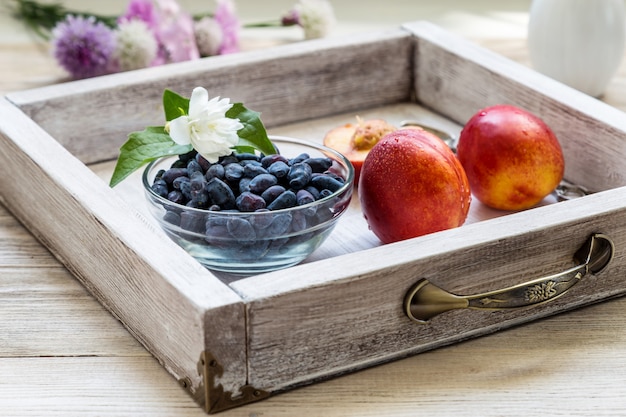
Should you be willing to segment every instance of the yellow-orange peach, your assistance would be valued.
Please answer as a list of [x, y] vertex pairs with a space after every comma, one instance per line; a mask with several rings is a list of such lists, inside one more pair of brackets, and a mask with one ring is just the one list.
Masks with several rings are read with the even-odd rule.
[[553, 131], [537, 116], [523, 109], [509, 105], [496, 105], [480, 110], [465, 125], [460, 135], [457, 150], [457, 155], [467, 174], [473, 195], [481, 202], [493, 208], [504, 210], [521, 210], [535, 206], [554, 190], [563, 178], [564, 170], [564, 159], [561, 147]]

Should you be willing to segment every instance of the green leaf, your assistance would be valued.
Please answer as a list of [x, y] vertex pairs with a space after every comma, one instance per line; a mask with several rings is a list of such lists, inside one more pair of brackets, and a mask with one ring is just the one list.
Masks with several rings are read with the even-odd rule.
[[170, 121], [188, 113], [190, 99], [182, 96], [170, 90], [165, 89], [163, 95], [163, 104], [165, 115], [166, 121]]
[[238, 145], [232, 148], [235, 152], [236, 153], [240, 154], [245, 153], [255, 153], [255, 152], [257, 149], [256, 148], [251, 146], [246, 146]]
[[254, 148], [267, 155], [277, 153], [275, 146], [268, 137], [266, 130], [260, 118], [260, 113], [248, 109], [241, 103], [234, 103], [232, 107], [226, 112], [226, 116], [233, 119], [238, 119], [245, 126], [238, 131], [239, 141], [237, 148], [243, 147]]
[[130, 134], [127, 141], [120, 149], [120, 154], [110, 182], [110, 187], [114, 187], [131, 174], [146, 164], [160, 157], [174, 155], [178, 155], [186, 153], [192, 150], [192, 145], [179, 145], [175, 143], [165, 131], [163, 126], [149, 127], [140, 132], [134, 132]]

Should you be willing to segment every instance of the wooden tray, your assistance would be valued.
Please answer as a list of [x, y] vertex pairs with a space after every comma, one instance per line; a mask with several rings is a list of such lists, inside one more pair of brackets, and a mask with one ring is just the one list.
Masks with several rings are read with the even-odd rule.
[[[11, 94], [0, 100], [0, 194], [2, 201], [132, 333], [209, 413], [261, 399], [283, 390], [474, 337], [620, 295], [626, 291], [621, 278], [625, 266], [626, 228], [626, 162], [626, 118], [622, 112], [421, 21], [394, 30], [339, 39], [327, 39], [113, 75]], [[393, 122], [411, 118], [454, 132], [479, 108], [498, 103], [515, 104], [539, 115], [557, 132], [566, 157], [566, 179], [595, 192], [579, 199], [545, 205], [519, 213], [493, 212], [474, 201], [471, 220], [465, 226], [382, 247], [367, 228], [359, 212], [357, 197], [331, 237], [307, 262], [289, 269], [240, 279], [209, 272], [168, 239], [146, 215], [138, 180], [132, 179], [111, 190], [107, 185], [112, 163], [128, 132], [162, 122], [160, 99], [164, 87], [184, 94], [199, 85], [261, 112], [270, 133], [299, 136], [319, 141], [328, 128], [351, 121], [357, 116], [382, 116]], [[594, 233], [609, 237], [614, 245], [613, 258], [603, 272], [587, 274], [568, 291], [528, 307], [502, 310], [460, 309], [438, 314], [423, 325], [410, 320], [405, 299], [421, 278], [448, 291], [468, 295], [484, 293], [551, 276], [575, 265], [573, 255]]]

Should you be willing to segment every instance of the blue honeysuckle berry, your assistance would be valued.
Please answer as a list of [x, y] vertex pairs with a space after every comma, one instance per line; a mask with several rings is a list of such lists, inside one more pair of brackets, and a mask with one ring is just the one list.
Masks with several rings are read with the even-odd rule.
[[257, 194], [261, 194], [270, 187], [275, 185], [278, 183], [278, 179], [274, 176], [268, 173], [264, 173], [256, 176], [252, 178], [249, 184], [250, 191]]
[[[333, 163], [329, 158], [312, 158], [305, 152], [295, 158], [288, 159], [281, 155], [254, 156], [250, 155], [231, 155], [219, 158], [218, 162], [210, 163], [194, 151], [179, 157], [168, 170], [159, 170], [151, 187], [158, 195], [182, 206], [219, 211], [234, 210], [248, 212], [256, 211], [261, 208], [273, 211], [311, 203], [338, 190], [344, 183], [344, 179], [327, 170]], [[303, 215], [310, 217], [315, 215], [316, 209], [314, 208]]]
[[266, 206], [266, 202], [260, 195], [247, 191], [239, 195], [236, 199], [236, 206], [239, 211], [246, 212], [253, 212], [260, 209], [264, 209]]
[[343, 183], [332, 177], [327, 175], [316, 175], [311, 178], [311, 184], [320, 190], [327, 189], [334, 192], [340, 189], [343, 185]]
[[287, 178], [289, 182], [289, 186], [294, 189], [299, 189], [303, 188], [308, 185], [311, 180], [312, 176], [312, 171], [311, 167], [307, 164], [302, 162], [298, 162], [291, 165]]
[[309, 158], [303, 161], [309, 165], [314, 173], [322, 173], [328, 170], [332, 165], [332, 161], [328, 158], [323, 158], [319, 157], [317, 158]]
[[238, 163], [230, 163], [224, 166], [225, 171], [224, 178], [229, 181], [237, 181], [241, 179], [244, 175], [244, 167]]
[[289, 165], [285, 162], [281, 160], [275, 162], [268, 166], [267, 171], [279, 179], [285, 178], [288, 174], [290, 169]]
[[266, 202], [266, 204], [270, 204], [280, 195], [287, 190], [281, 185], [276, 184], [267, 188], [266, 190], [262, 192], [261, 196]]
[[280, 194], [272, 203], [267, 206], [270, 210], [276, 210], [290, 208], [296, 206], [296, 195], [292, 190], [287, 190]]

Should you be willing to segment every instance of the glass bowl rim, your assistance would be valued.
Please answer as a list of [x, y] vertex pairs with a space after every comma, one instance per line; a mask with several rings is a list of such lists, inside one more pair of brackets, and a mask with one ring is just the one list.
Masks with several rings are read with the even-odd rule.
[[142, 181], [144, 190], [148, 192], [150, 196], [161, 203], [187, 212], [203, 214], [209, 214], [213, 216], [242, 216], [267, 215], [267, 213], [281, 213], [292, 212], [298, 210], [304, 210], [311, 207], [321, 205], [343, 194], [347, 191], [354, 187], [354, 180], [355, 172], [354, 167], [347, 157], [334, 149], [310, 140], [278, 135], [268, 135], [270, 140], [279, 142], [281, 141], [311, 147], [323, 153], [331, 154], [343, 163], [347, 170], [347, 177], [343, 185], [336, 191], [330, 195], [306, 204], [282, 209], [260, 212], [218, 211], [188, 207], [171, 201], [159, 195], [152, 189], [148, 179], [148, 174], [158, 162], [168, 158], [176, 157], [179, 155], [171, 155], [160, 157], [148, 163], [142, 174]]

